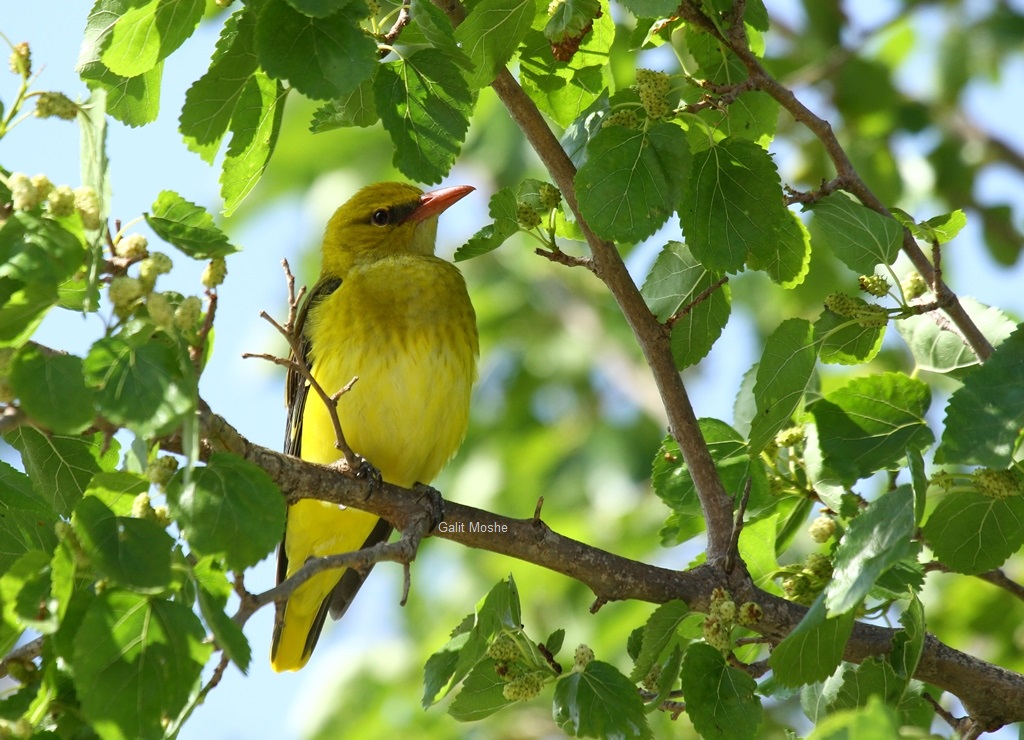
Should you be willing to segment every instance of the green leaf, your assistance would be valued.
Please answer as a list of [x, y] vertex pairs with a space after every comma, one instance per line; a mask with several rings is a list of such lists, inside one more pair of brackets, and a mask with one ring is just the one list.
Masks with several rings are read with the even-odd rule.
[[662, 656], [670, 647], [679, 644], [678, 627], [690, 611], [686, 603], [677, 599], [659, 605], [651, 615], [644, 626], [641, 649], [629, 678], [634, 683], [641, 681], [648, 675], [652, 666], [660, 660]]
[[99, 595], [91, 603], [74, 638], [73, 679], [83, 713], [101, 737], [143, 738], [163, 736], [162, 718], [176, 716], [197, 686], [203, 665], [211, 654], [211, 646], [203, 643], [205, 633], [196, 615], [183, 604], [111, 589]]
[[811, 325], [808, 321], [801, 319], [787, 319], [766, 339], [762, 357], [757, 368], [754, 390], [756, 413], [751, 423], [749, 442], [751, 455], [758, 453], [771, 441], [778, 432], [790, 424], [793, 415], [803, 400], [816, 364], [817, 350]]
[[[699, 419], [700, 428], [725, 489], [738, 501], [747, 479], [751, 478], [751, 494], [748, 509], [753, 512], [763, 507], [770, 495], [768, 482], [762, 463], [751, 459], [742, 436], [722, 421], [711, 418]], [[701, 519], [700, 525], [703, 529], [702, 514], [695, 486], [676, 441], [667, 436], [652, 465], [652, 483], [655, 493], [681, 518]]]
[[231, 123], [232, 138], [227, 150], [220, 182], [225, 214], [230, 216], [249, 192], [255, 187], [265, 170], [276, 144], [284, 111], [284, 104], [288, 92], [279, 81], [274, 80], [262, 71], [257, 71], [247, 84], [241, 96]]
[[726, 664], [724, 656], [719, 650], [703, 643], [693, 643], [686, 651], [681, 671], [682, 689], [686, 704], [686, 710], [695, 728], [702, 738], [713, 739], [739, 740], [756, 737], [757, 729], [763, 718], [763, 707], [755, 692], [757, 687], [754, 679], [744, 672]]
[[819, 239], [843, 262], [858, 274], [872, 274], [877, 264], [890, 265], [896, 258], [902, 245], [903, 229], [896, 220], [884, 216], [860, 204], [841, 192], [834, 192], [809, 207], [814, 215], [813, 225], [814, 240]]
[[[943, 328], [929, 315], [919, 315], [896, 321], [895, 326], [914, 356], [917, 369], [950, 375], [955, 378], [962, 379], [967, 376], [967, 370], [980, 364], [977, 356], [958, 333]], [[959, 300], [962, 307], [994, 347], [998, 346], [1016, 329], [1016, 324], [1001, 310], [981, 303], [969, 297], [961, 296]]]
[[130, 6], [114, 23], [110, 29], [100, 60], [116, 75], [127, 78], [134, 77], [149, 71], [158, 63], [164, 60], [192, 35], [203, 16], [205, 5], [204, 0], [150, 0], [146, 2], [131, 2]]
[[139, 126], [155, 121], [159, 110], [159, 100], [163, 65], [160, 61], [147, 71], [136, 76], [127, 77], [113, 73], [100, 58], [110, 43], [113, 30], [119, 19], [133, 8], [133, 0], [97, 0], [89, 14], [77, 63], [76, 70], [92, 91], [102, 89], [108, 91], [106, 109], [115, 118], [130, 126]]
[[645, 713], [643, 703], [636, 691], [635, 685], [610, 664], [596, 660], [589, 663], [582, 672], [574, 671], [560, 679], [556, 684], [553, 708], [553, 720], [568, 736], [581, 737], [653, 738]]
[[51, 552], [31, 550], [20, 556], [0, 578], [0, 603], [3, 621], [17, 633], [27, 628], [46, 634], [52, 634], [58, 626], [57, 604], [51, 596]]
[[489, 716], [511, 703], [503, 694], [507, 682], [497, 675], [493, 659], [486, 658], [475, 665], [465, 679], [459, 692], [448, 708], [448, 714], [458, 721], [463, 722], [477, 721]]
[[85, 491], [84, 496], [95, 496], [106, 505], [116, 516], [130, 516], [134, 508], [135, 499], [139, 494], [148, 492], [150, 487], [150, 481], [143, 476], [135, 473], [120, 470], [112, 472], [100, 472], [94, 475]]
[[917, 669], [923, 652], [926, 633], [924, 608], [922, 603], [916, 594], [912, 592], [910, 602], [900, 618], [903, 629], [896, 633], [893, 639], [892, 646], [888, 659], [896, 672], [903, 680], [909, 682]]
[[94, 412], [91, 391], [86, 387], [81, 358], [71, 355], [45, 353], [36, 345], [27, 345], [21, 348], [11, 363], [9, 371], [9, 382], [19, 401], [20, 407], [31, 419], [52, 431], [71, 434], [81, 432], [93, 422]]
[[915, 532], [913, 492], [909, 486], [905, 485], [883, 494], [853, 519], [843, 536], [835, 553], [833, 575], [825, 590], [827, 608], [830, 614], [841, 614], [857, 608], [884, 572], [901, 560], [916, 552], [917, 546], [911, 539]]
[[855, 614], [851, 612], [832, 617], [826, 617], [825, 597], [822, 593], [815, 601], [797, 627], [778, 644], [767, 661], [777, 680], [784, 686], [797, 686], [823, 680], [834, 672], [841, 662], [845, 647], [853, 628]]
[[1020, 382], [1024, 374], [1024, 325], [1018, 325], [1017, 329], [1001, 344], [984, 364], [965, 378], [964, 385], [953, 394], [947, 406], [942, 440], [936, 452], [935, 459], [938, 463], [977, 465], [1000, 469], [1006, 469], [1012, 462], [1024, 428], [1024, 383]]
[[739, 271], [749, 258], [753, 266], [767, 270], [774, 280], [791, 285], [800, 281], [805, 270], [808, 251], [803, 231], [794, 224], [793, 216], [786, 207], [776, 167], [770, 155], [758, 145], [748, 140], [730, 137], [695, 155], [679, 213], [681, 224], [692, 252], [708, 269], [733, 273]]
[[379, 119], [373, 91], [373, 80], [371, 78], [364, 81], [349, 95], [328, 102], [315, 111], [310, 126], [311, 133], [321, 133], [346, 127], [359, 127], [364, 128], [374, 125]]
[[319, 18], [329, 16], [350, 4], [353, 0], [287, 0], [288, 3], [298, 11], [304, 15]]
[[694, 258], [685, 244], [672, 241], [663, 248], [644, 283], [641, 292], [648, 306], [662, 323], [701, 297], [701, 301], [673, 323], [671, 338], [672, 349], [677, 368], [682, 369], [694, 364], [706, 356], [728, 322], [731, 302], [731, 290], [724, 284], [712, 289], [722, 278], [721, 274], [710, 271]]
[[4, 436], [5, 440], [21, 453], [23, 465], [39, 498], [58, 516], [68, 516], [81, 498], [92, 477], [100, 469], [95, 454], [95, 445], [91, 445], [82, 437], [58, 435], [46, 435], [28, 426], [21, 426]]
[[1024, 546], [1024, 495], [1016, 494], [1003, 499], [995, 498], [971, 491], [949, 493], [942, 498], [925, 523], [923, 533], [928, 544], [941, 562], [957, 572], [971, 574], [981, 573], [1000, 566], [1009, 556]]
[[95, 343], [85, 361], [85, 370], [89, 382], [96, 390], [97, 409], [112, 423], [128, 427], [145, 437], [168, 433], [182, 423], [194, 409], [195, 381], [183, 374], [181, 349], [158, 336], [147, 338], [141, 334], [126, 338], [118, 336], [104, 338]]
[[892, 468], [904, 458], [908, 447], [923, 450], [933, 442], [934, 438], [924, 417], [930, 404], [931, 394], [927, 384], [899, 373], [884, 373], [878, 375], [856, 378], [843, 387], [811, 405], [810, 410], [816, 421], [820, 448], [826, 465], [838, 474], [845, 483], [850, 484], [877, 471]]
[[967, 221], [966, 215], [963, 211], [958, 209], [952, 212], [940, 215], [919, 223], [907, 214], [899, 209], [893, 209], [893, 214], [898, 221], [909, 229], [916, 238], [930, 243], [937, 242], [941, 244], [946, 243], [955, 238], [966, 225]]
[[179, 128], [189, 149], [199, 154], [206, 161], [212, 164], [223, 136], [228, 131], [238, 105], [259, 67], [255, 46], [256, 13], [252, 7], [247, 6], [229, 16], [222, 29], [208, 70], [188, 90], [179, 120]]
[[764, 590], [781, 596], [781, 590], [774, 579], [779, 569], [776, 552], [779, 513], [761, 519], [745, 523], [739, 537], [739, 552], [755, 585]]
[[600, 0], [567, 0], [558, 5], [544, 27], [544, 35], [547, 40], [555, 43], [580, 36], [586, 28], [601, 11], [601, 5]]
[[655, 696], [646, 702], [646, 712], [650, 713], [660, 709], [663, 702], [668, 699], [678, 683], [684, 655], [683, 650], [677, 645], [666, 660], [661, 665], [661, 671], [657, 681], [657, 692]]
[[212, 557], [204, 557], [193, 566], [192, 572], [197, 584], [197, 600], [204, 620], [212, 632], [217, 644], [239, 668], [243, 674], [247, 672], [251, 659], [251, 648], [241, 629], [225, 611], [233, 590], [226, 574], [218, 562]]
[[545, 646], [552, 656], [557, 655], [563, 645], [565, 634], [565, 630], [561, 628], [552, 633], [544, 643]]
[[430, 0], [412, 0], [410, 6], [411, 14], [419, 30], [432, 47], [448, 54], [451, 59], [465, 69], [472, 69], [472, 64], [459, 47], [452, 24], [444, 12]]
[[430, 48], [420, 50], [406, 58], [381, 65], [374, 79], [374, 95], [383, 126], [389, 133], [395, 146], [394, 164], [404, 175], [421, 182], [437, 184], [450, 169], [461, 148], [468, 128], [473, 102], [473, 96], [465, 80], [448, 55], [438, 50]]
[[186, 254], [195, 259], [207, 259], [226, 256], [237, 251], [237, 247], [229, 243], [227, 236], [215, 225], [211, 214], [202, 207], [183, 198], [173, 191], [165, 190], [160, 193], [151, 208], [152, 212], [145, 214], [146, 221], [161, 238], [177, 247]]
[[76, 507], [72, 521], [82, 545], [98, 572], [115, 583], [142, 593], [158, 593], [167, 587], [171, 580], [171, 552], [175, 542], [164, 529], [152, 521], [116, 515], [98, 498], [86, 495]]
[[457, 249], [454, 255], [454, 261], [459, 262], [483, 255], [497, 248], [518, 231], [517, 212], [517, 196], [510, 187], [499, 189], [489, 200], [489, 214], [494, 222], [482, 228], [463, 245]]
[[862, 738], [891, 738], [899, 736], [902, 723], [897, 713], [880, 698], [871, 696], [864, 708], [839, 711], [822, 719], [808, 737], [808, 740], [852, 740]]
[[532, 23], [536, 10], [536, 4], [531, 0], [481, 0], [475, 4], [467, 17], [455, 30], [456, 41], [472, 63], [472, 69], [466, 77], [471, 89], [476, 89], [489, 85], [510, 59]]
[[478, 605], [475, 613], [467, 616], [453, 632], [450, 641], [428, 659], [425, 669], [423, 707], [428, 708], [458, 685], [484, 657], [489, 645], [495, 636], [504, 630], [517, 631], [521, 628], [521, 609], [518, 591], [514, 580], [510, 574], [509, 578], [497, 583]]
[[690, 154], [682, 130], [672, 124], [658, 122], [645, 131], [637, 131], [618, 126], [601, 129], [588, 143], [586, 161], [576, 175], [575, 183], [583, 216], [599, 235], [616, 242], [635, 243], [651, 235], [667, 220], [679, 201], [683, 175], [690, 166]]
[[867, 326], [854, 319], [838, 315], [826, 308], [814, 324], [814, 335], [819, 348], [819, 355], [822, 363], [853, 365], [869, 362], [878, 354], [884, 338], [886, 326]]
[[26, 553], [32, 551], [51, 552], [57, 544], [57, 539], [53, 529], [58, 519], [56, 515], [39, 504], [26, 502], [16, 505], [7, 497], [10, 491], [6, 486], [0, 486], [0, 536], [0, 574], [7, 572], [15, 561]]
[[[261, 66], [269, 76], [278, 80], [287, 79], [296, 90], [313, 99], [324, 100], [345, 96], [373, 74], [377, 64], [377, 46], [373, 38], [358, 25], [368, 11], [363, 3], [349, 3], [339, 11], [327, 17], [315, 18], [304, 15], [283, 0], [267, 0], [260, 8], [255, 37], [256, 49]], [[280, 43], [280, 39], [289, 39], [287, 44]]]
[[222, 557], [226, 566], [233, 570], [242, 570], [255, 564], [278, 544], [283, 534], [285, 518], [285, 500], [277, 486], [267, 473], [257, 466], [229, 453], [212, 453], [206, 466], [194, 468], [189, 483], [181, 472], [175, 475], [167, 489], [168, 504], [184, 535], [196, 552]]
[[660, 18], [672, 15], [679, 8], [678, 3], [673, 0], [623, 0], [625, 1], [621, 4], [638, 18]]

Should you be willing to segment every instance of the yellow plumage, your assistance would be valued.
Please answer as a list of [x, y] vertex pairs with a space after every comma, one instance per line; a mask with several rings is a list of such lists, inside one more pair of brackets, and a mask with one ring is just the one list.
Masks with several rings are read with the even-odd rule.
[[[438, 214], [473, 188], [447, 188], [429, 193], [401, 183], [382, 183], [364, 188], [334, 214], [324, 236], [321, 276], [301, 311], [300, 322], [306, 356], [316, 380], [332, 394], [358, 376], [359, 380], [339, 401], [338, 416], [350, 447], [377, 467], [385, 481], [404, 487], [431, 481], [460, 446], [467, 427], [470, 391], [475, 378], [478, 347], [475, 317], [461, 273], [451, 264], [433, 255]], [[349, 551], [387, 539], [391, 527], [369, 513], [305, 499], [289, 507], [285, 539], [279, 554], [279, 581], [295, 572], [308, 558]], [[354, 571], [338, 570], [319, 574], [294, 592], [285, 605], [279, 605], [271, 657], [274, 670], [297, 670], [306, 663], [319, 635], [328, 608], [335, 619], [342, 615], [364, 579]], [[330, 463], [340, 458], [327, 408], [292, 372], [289, 378], [289, 427], [285, 450], [313, 462]]]

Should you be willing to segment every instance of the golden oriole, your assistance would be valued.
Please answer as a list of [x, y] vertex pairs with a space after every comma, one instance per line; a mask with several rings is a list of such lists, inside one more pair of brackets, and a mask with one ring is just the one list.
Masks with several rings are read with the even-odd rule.
[[[385, 482], [405, 487], [431, 482], [459, 447], [467, 429], [471, 387], [475, 379], [478, 345], [475, 315], [463, 277], [455, 266], [433, 255], [439, 214], [474, 189], [468, 186], [449, 187], [426, 193], [408, 184], [389, 182], [364, 187], [332, 215], [323, 238], [321, 275], [299, 311], [296, 328], [311, 375], [331, 395], [358, 376], [358, 381], [339, 399], [338, 415], [349, 446], [375, 466]], [[388, 539], [392, 526], [372, 514], [307, 498], [289, 506], [285, 536], [278, 556], [278, 583], [288, 577], [312, 557], [356, 550]], [[298, 670], [308, 661], [329, 611], [335, 620], [344, 614], [367, 574], [344, 568], [321, 573], [304, 583], [277, 610], [271, 657], [275, 671]], [[288, 422], [284, 451], [326, 465], [340, 458], [328, 409], [315, 394], [310, 399], [308, 384], [292, 369], [287, 380]]]

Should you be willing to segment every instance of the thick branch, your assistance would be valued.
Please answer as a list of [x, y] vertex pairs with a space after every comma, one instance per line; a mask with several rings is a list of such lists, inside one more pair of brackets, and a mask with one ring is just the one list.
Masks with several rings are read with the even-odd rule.
[[[594, 271], [613, 295], [635, 336], [653, 375], [666, 409], [671, 433], [678, 443], [696, 487], [707, 526], [707, 558], [712, 564], [724, 560], [728, 553], [733, 524], [731, 496], [725, 491], [699, 428], [696, 417], [672, 355], [668, 336], [647, 306], [613, 243], [603, 239], [594, 233], [580, 211], [574, 188], [575, 168], [536, 106], [508, 70], [503, 68], [492, 83], [493, 88], [542, 161], [575, 217], [592, 252]], [[458, 0], [434, 0], [457, 27], [465, 17], [465, 11]]]
[[[433, 535], [456, 543], [512, 557], [557, 572], [586, 584], [601, 602], [630, 599], [658, 603], [680, 598], [696, 610], [707, 610], [712, 590], [717, 586], [727, 588], [737, 601], [754, 601], [762, 607], [763, 617], [756, 630], [777, 644], [797, 626], [806, 613], [806, 608], [756, 588], [741, 567], [726, 575], [724, 569], [711, 563], [683, 573], [627, 559], [556, 533], [536, 517], [516, 519], [446, 501], [444, 524]], [[336, 469], [303, 461], [249, 442], [224, 420], [204, 407], [199, 418], [207, 443], [202, 449], [227, 449], [264, 468], [279, 485], [290, 503], [306, 497], [342, 504], [380, 515], [400, 529], [422, 521], [423, 504], [415, 492], [385, 483], [354, 478]], [[929, 634], [915, 677], [957, 695], [974, 718], [990, 729], [1024, 719], [1024, 677], [951, 648]], [[845, 660], [856, 662], [889, 652], [896, 630], [857, 622], [844, 653]]]

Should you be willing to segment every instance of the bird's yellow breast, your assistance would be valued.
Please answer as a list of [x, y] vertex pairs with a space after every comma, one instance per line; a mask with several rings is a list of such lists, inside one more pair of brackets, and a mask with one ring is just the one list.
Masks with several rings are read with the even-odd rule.
[[[471, 387], [475, 379], [478, 344], [475, 317], [461, 273], [451, 264], [432, 255], [397, 254], [353, 266], [337, 290], [310, 310], [307, 329], [312, 343], [312, 373], [328, 393], [333, 393], [358, 376], [358, 382], [339, 400], [339, 419], [349, 445], [379, 469], [385, 481], [406, 487], [432, 481], [457, 449], [467, 430]], [[310, 393], [303, 422], [302, 458], [324, 463], [338, 459], [330, 417], [317, 396]]]

